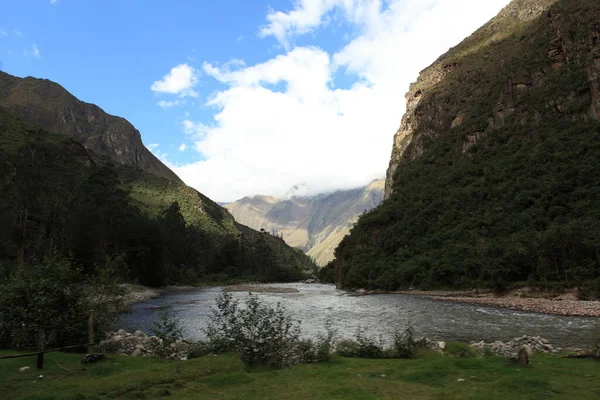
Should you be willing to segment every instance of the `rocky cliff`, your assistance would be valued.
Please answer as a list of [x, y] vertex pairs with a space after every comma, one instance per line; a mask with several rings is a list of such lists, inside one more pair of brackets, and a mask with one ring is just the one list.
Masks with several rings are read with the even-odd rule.
[[[460, 148], [464, 154], [475, 144], [500, 128], [511, 126], [537, 126], [547, 115], [568, 114], [574, 120], [600, 119], [600, 53], [598, 46], [600, 39], [600, 23], [593, 17], [596, 7], [594, 1], [514, 0], [493, 19], [422, 72], [406, 95], [407, 109], [393, 143], [393, 149], [386, 179], [385, 198], [389, 197], [394, 190], [394, 176], [399, 167], [422, 155], [427, 142], [454, 131], [464, 132]], [[577, 79], [587, 79], [587, 84], [561, 93], [542, 93], [549, 83], [563, 74], [578, 73]], [[533, 96], [540, 100], [535, 106], [526, 99]], [[568, 15], [578, 7], [577, 16]]]
[[596, 0], [515, 0], [490, 21], [422, 72], [407, 94], [407, 109], [395, 138], [382, 205], [360, 219], [350, 235], [343, 240], [336, 252], [336, 278], [341, 287], [394, 288], [415, 286], [424, 288], [488, 286], [502, 290], [518, 281], [530, 284], [585, 287], [585, 293], [600, 293], [600, 260], [595, 256], [600, 235], [600, 209], [597, 198], [600, 188], [597, 172], [600, 167], [600, 2]]
[[50, 132], [67, 134], [94, 152], [109, 158], [116, 163], [136, 166], [148, 172], [176, 181], [181, 181], [178, 177], [149, 151], [142, 143], [140, 132], [125, 119], [107, 114], [98, 106], [80, 101], [61, 86], [49, 80], [29, 77], [19, 78], [0, 71], [0, 106], [21, 119]]
[[383, 198], [384, 181], [375, 181], [365, 187], [351, 190], [338, 191], [334, 193], [309, 197], [293, 197], [289, 199], [279, 199], [268, 196], [261, 196], [247, 197], [225, 206], [232, 214], [237, 221], [257, 230], [262, 229], [282, 235], [288, 245], [302, 249], [315, 259], [318, 265], [325, 265], [334, 258], [334, 250], [345, 235], [347, 235], [360, 214], [377, 206]]

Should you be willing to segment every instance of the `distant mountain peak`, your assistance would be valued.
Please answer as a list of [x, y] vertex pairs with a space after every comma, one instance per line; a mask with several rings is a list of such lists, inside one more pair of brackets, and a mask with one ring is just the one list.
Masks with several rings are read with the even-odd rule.
[[[365, 187], [348, 190], [341, 190], [309, 196], [305, 195], [298, 195], [282, 198], [260, 195], [252, 197], [245, 197], [235, 202], [225, 205], [237, 221], [254, 229], [264, 229], [269, 232], [275, 231], [283, 234], [283, 238], [290, 246], [301, 248], [314, 258], [318, 265], [324, 265], [332, 259], [334, 250], [339, 242], [348, 232], [360, 214], [377, 206], [383, 198], [384, 180], [375, 180]], [[290, 192], [298, 194], [308, 191], [308, 184], [299, 184], [294, 186]]]

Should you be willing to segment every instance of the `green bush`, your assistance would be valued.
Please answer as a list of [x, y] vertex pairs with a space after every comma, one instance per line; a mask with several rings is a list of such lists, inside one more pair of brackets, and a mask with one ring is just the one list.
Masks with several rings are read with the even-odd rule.
[[414, 356], [414, 331], [412, 327], [409, 327], [404, 330], [396, 329], [393, 334], [393, 349], [395, 353], [395, 358], [409, 358]]
[[475, 354], [471, 346], [465, 343], [457, 342], [448, 342], [445, 347], [444, 352], [449, 355], [464, 357], [474, 357]]
[[299, 352], [299, 336], [300, 332], [299, 323], [291, 318], [280, 304], [275, 307], [270, 307], [261, 303], [257, 297], [250, 295], [240, 307], [240, 300], [234, 300], [229, 292], [223, 292], [216, 298], [217, 308], [213, 310], [211, 324], [205, 331], [210, 342], [218, 343], [222, 351], [236, 351], [245, 365], [250, 366], [263, 365], [275, 368], [281, 368], [293, 365], [300, 361]]
[[108, 259], [101, 275], [92, 277], [83, 275], [81, 269], [74, 264], [70, 258], [66, 258], [53, 254], [38, 262], [27, 264], [12, 274], [0, 278], [0, 347], [29, 348], [36, 346], [38, 330], [43, 329], [45, 333], [47, 346], [54, 347], [87, 343], [88, 312], [93, 311], [95, 332], [99, 332], [106, 329], [118, 316], [114, 311], [122, 307], [122, 289], [117, 283], [116, 272], [122, 265], [122, 259]]

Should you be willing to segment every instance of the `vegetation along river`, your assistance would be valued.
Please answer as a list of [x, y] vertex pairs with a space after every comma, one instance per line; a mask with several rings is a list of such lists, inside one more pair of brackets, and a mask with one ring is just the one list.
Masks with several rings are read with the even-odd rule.
[[[413, 326], [418, 337], [424, 336], [435, 340], [484, 341], [507, 340], [524, 335], [541, 336], [550, 340], [553, 344], [564, 347], [582, 347], [591, 343], [593, 334], [600, 328], [600, 318], [559, 316], [524, 312], [436, 300], [413, 295], [387, 294], [361, 296], [347, 291], [337, 290], [331, 285], [293, 283], [287, 284], [264, 285], [268, 286], [297, 289], [298, 293], [258, 293], [259, 298], [268, 304], [281, 303], [293, 317], [301, 322], [302, 336], [313, 337], [324, 330], [325, 322], [329, 319], [342, 338], [352, 338], [358, 328], [362, 327], [371, 337], [388, 336], [395, 327]], [[200, 288], [186, 292], [176, 292], [131, 305], [131, 313], [123, 315], [119, 328], [149, 332], [161, 311], [169, 307], [182, 326], [185, 339], [200, 339], [204, 338], [203, 329], [208, 325], [215, 298], [223, 288]], [[234, 298], [245, 298], [248, 292], [233, 292]]]

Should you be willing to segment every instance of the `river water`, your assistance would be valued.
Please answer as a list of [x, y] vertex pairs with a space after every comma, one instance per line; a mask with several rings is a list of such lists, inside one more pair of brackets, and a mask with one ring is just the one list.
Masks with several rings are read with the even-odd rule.
[[[435, 300], [413, 295], [389, 294], [359, 296], [353, 293], [336, 289], [331, 285], [293, 283], [289, 284], [264, 285], [298, 289], [299, 293], [258, 293], [258, 297], [268, 304], [282, 303], [293, 318], [301, 322], [302, 336], [313, 337], [324, 330], [325, 322], [329, 319], [342, 337], [351, 339], [358, 328], [363, 328], [368, 335], [376, 338], [389, 335], [395, 327], [413, 326], [418, 337], [424, 336], [434, 340], [484, 341], [507, 340], [523, 335], [540, 336], [548, 339], [555, 345], [566, 347], [582, 347], [590, 344], [594, 333], [600, 329], [600, 318], [570, 317], [523, 312]], [[131, 313], [123, 315], [119, 326], [129, 331], [140, 330], [148, 332], [161, 311], [169, 307], [182, 326], [185, 339], [204, 339], [203, 329], [207, 326], [214, 300], [223, 288], [204, 288], [186, 292], [176, 292], [131, 306]], [[233, 298], [245, 298], [249, 293], [235, 292]]]

